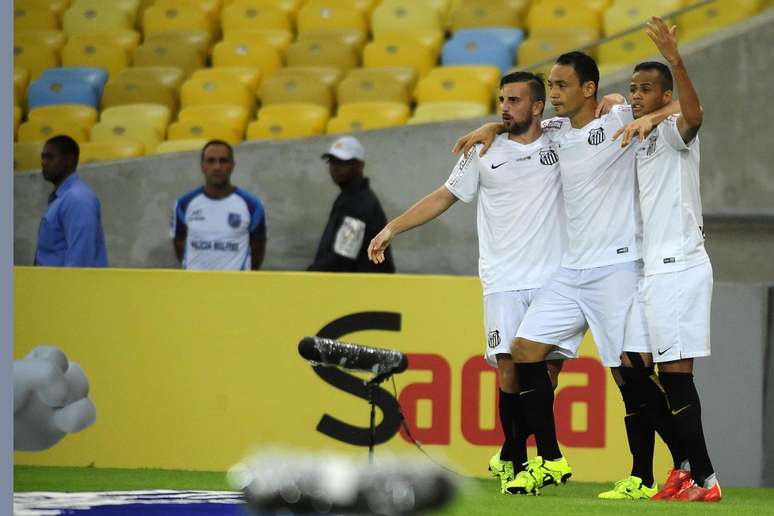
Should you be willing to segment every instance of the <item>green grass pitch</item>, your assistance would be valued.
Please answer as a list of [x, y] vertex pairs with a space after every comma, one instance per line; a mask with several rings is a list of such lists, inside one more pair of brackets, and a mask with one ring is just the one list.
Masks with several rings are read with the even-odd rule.
[[[540, 497], [508, 496], [497, 493], [497, 481], [488, 479], [473, 479], [464, 482], [462, 489], [451, 506], [441, 513], [453, 516], [501, 516], [505, 514], [537, 514], [541, 516], [626, 515], [656, 514], [663, 515], [755, 515], [774, 514], [774, 488], [727, 488], [723, 490], [724, 499], [718, 504], [639, 501], [619, 502], [596, 500], [596, 493], [609, 488], [609, 484], [571, 482], [564, 486], [544, 488]], [[14, 490], [18, 492], [29, 491], [91, 491], [114, 490], [173, 489], [229, 490], [224, 473], [142, 469], [116, 469], [15, 466], [14, 471]]]

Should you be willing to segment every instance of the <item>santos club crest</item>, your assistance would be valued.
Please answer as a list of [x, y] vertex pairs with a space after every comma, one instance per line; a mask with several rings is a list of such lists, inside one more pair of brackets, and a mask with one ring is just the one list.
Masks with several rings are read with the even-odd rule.
[[593, 129], [589, 132], [588, 141], [589, 145], [599, 145], [605, 141], [605, 137], [604, 128], [600, 127], [600, 128]]
[[558, 163], [558, 156], [555, 150], [551, 149], [545, 150], [540, 150], [539, 155], [539, 159], [541, 164], [546, 165], [552, 165]]

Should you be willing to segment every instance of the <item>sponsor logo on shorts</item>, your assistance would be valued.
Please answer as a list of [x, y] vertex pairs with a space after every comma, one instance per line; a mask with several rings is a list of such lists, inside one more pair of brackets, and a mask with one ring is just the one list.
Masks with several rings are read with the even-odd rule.
[[540, 150], [539, 154], [540, 158], [540, 163], [544, 165], [555, 165], [558, 161], [558, 156], [556, 152], [552, 149], [546, 150]]
[[661, 348], [657, 349], [657, 351], [658, 355], [660, 356], [664, 354], [672, 348], [674, 346], [671, 346], [663, 350], [659, 349]]
[[488, 332], [488, 342], [487, 344], [490, 349], [494, 349], [500, 345], [501, 341], [499, 330], [492, 330]]
[[617, 254], [624, 254], [629, 252], [629, 248], [627, 247], [623, 247], [616, 250]]
[[676, 261], [677, 260], [673, 257], [668, 257], [670, 258], [665, 258], [663, 259], [663, 263], [666, 264], [675, 263]]
[[589, 132], [588, 141], [589, 145], [599, 145], [605, 141], [605, 137], [604, 128], [603, 127], [593, 129]]

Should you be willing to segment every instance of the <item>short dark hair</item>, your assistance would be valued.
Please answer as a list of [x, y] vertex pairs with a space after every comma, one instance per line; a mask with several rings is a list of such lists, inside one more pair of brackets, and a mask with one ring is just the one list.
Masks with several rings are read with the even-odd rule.
[[594, 83], [595, 87], [595, 96], [598, 89], [599, 81], [599, 70], [595, 61], [591, 56], [579, 51], [573, 51], [568, 53], [563, 54], [556, 60], [556, 64], [572, 66], [579, 79], [581, 85], [590, 81]]
[[525, 71], [516, 71], [503, 76], [500, 81], [500, 88], [509, 83], [527, 83], [529, 87], [531, 100], [534, 102], [541, 101], [545, 104], [546, 94], [544, 79], [542, 74], [536, 74]]
[[76, 164], [78, 163], [80, 150], [77, 142], [69, 136], [65, 135], [57, 135], [50, 138], [44, 143], [47, 145], [53, 145], [60, 154], [67, 156], [73, 156]]
[[205, 152], [207, 148], [214, 145], [218, 145], [226, 147], [228, 149], [230, 158], [233, 162], [234, 155], [232, 146], [228, 143], [222, 140], [214, 139], [207, 142], [203, 147], [201, 151], [200, 161], [204, 163], [204, 158]]
[[654, 70], [659, 73], [661, 86], [663, 91], [673, 90], [673, 78], [669, 67], [660, 62], [654, 61], [650, 61], [646, 62], [643, 62], [636, 65], [633, 73], [640, 71]]

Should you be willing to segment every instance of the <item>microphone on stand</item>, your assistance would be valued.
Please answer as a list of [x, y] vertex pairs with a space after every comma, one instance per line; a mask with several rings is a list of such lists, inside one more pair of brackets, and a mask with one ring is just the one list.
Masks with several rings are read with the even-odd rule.
[[299, 354], [308, 361], [328, 366], [335, 366], [352, 370], [368, 371], [376, 375], [388, 375], [400, 373], [406, 370], [408, 366], [408, 360], [405, 354], [399, 351], [348, 343], [337, 340], [318, 337], [304, 337], [298, 344]]

